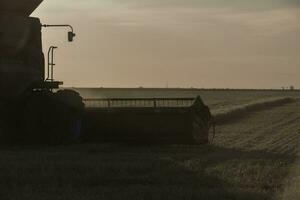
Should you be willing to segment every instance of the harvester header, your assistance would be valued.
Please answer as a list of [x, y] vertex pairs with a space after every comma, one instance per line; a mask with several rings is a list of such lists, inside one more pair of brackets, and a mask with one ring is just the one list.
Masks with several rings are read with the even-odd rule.
[[30, 16], [35, 9], [40, 5], [43, 0], [0, 0], [0, 12], [13, 13], [19, 15], [26, 16]]

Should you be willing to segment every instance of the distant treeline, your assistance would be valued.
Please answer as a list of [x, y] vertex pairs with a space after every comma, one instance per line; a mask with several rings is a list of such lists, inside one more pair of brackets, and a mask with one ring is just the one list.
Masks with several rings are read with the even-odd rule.
[[281, 92], [284, 91], [288, 92], [291, 91], [300, 91], [300, 89], [292, 89], [294, 90], [286, 89], [250, 89], [232, 88], [158, 88], [152, 87], [154, 88], [146, 87], [148, 88], [140, 87], [135, 88], [109, 87], [98, 87], [100, 88], [94, 87], [74, 87], [71, 89], [82, 90], [80, 89], [85, 90], [165, 90], [172, 91], [172, 90], [176, 91], [180, 90], [191, 91], [277, 91]]

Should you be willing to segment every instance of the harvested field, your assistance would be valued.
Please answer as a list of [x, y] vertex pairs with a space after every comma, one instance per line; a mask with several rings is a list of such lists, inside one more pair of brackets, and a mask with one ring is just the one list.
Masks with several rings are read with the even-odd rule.
[[300, 189], [299, 191], [300, 185], [300, 158], [299, 160], [300, 155], [300, 151], [298, 151], [297, 159], [296, 160], [293, 164], [291, 168], [289, 176], [286, 179], [286, 184], [284, 192], [282, 196], [282, 199], [285, 200], [299, 200], [300, 198]]
[[297, 149], [300, 139], [300, 101], [294, 102], [250, 112], [233, 120], [218, 126], [214, 145], [208, 146], [169, 145], [159, 146], [135, 146], [115, 144], [92, 144], [55, 147], [26, 147], [2, 148], [0, 152], [0, 199], [115, 199], [250, 199], [281, 199], [282, 195], [288, 196], [293, 187], [289, 178], [295, 174], [295, 161], [300, 159], [297, 155]]
[[225, 122], [231, 121], [237, 118], [242, 117], [246, 115], [250, 112], [268, 109], [270, 109], [273, 107], [279, 106], [296, 101], [296, 98], [286, 97], [279, 97], [275, 98], [271, 98], [261, 99], [243, 104], [237, 105], [233, 105], [226, 107], [228, 108], [216, 109], [212, 109], [212, 113], [215, 119], [215, 122], [218, 124], [227, 123]]

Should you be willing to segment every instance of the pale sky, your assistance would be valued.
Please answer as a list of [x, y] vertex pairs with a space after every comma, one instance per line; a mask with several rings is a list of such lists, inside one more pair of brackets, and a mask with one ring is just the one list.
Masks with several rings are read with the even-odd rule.
[[68, 23], [73, 25], [77, 34], [74, 43], [67, 43], [66, 30], [62, 29], [44, 29], [44, 47], [45, 53], [50, 45], [56, 45], [60, 48], [56, 51], [56, 78], [65, 82], [66, 86], [97, 87], [167, 87], [189, 87], [214, 88], [278, 88], [285, 86], [293, 85], [300, 89], [300, 0], [45, 0], [32, 16], [39, 16], [43, 23]]

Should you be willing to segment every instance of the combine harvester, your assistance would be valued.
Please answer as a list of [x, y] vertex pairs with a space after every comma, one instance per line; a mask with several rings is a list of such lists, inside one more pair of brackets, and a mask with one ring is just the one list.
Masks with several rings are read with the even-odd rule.
[[37, 144], [59, 144], [72, 142], [80, 139], [86, 142], [113, 142], [117, 141], [154, 143], [208, 143], [212, 137], [210, 129], [213, 125], [212, 117], [207, 106], [204, 105], [200, 97], [193, 99], [83, 99], [76, 91], [58, 89], [62, 83], [53, 79], [53, 53], [56, 47], [50, 47], [48, 54], [48, 67], [45, 74], [44, 55], [42, 51], [42, 40], [41, 31], [42, 27], [68, 27], [72, 30], [68, 34], [68, 40], [72, 43], [74, 35], [73, 28], [69, 25], [42, 25], [38, 18], [30, 17], [31, 13], [38, 7], [43, 0], [0, 0], [0, 89], [1, 93], [0, 100], [0, 138], [2, 143]]
[[[70, 90], [58, 90], [62, 82], [53, 80], [53, 69], [54, 63], [48, 63], [47, 77], [45, 73], [44, 55], [42, 51], [42, 37], [41, 30], [43, 26], [38, 18], [30, 17], [31, 13], [39, 6], [42, 0], [0, 0], [0, 88], [1, 130], [1, 142], [10, 143], [32, 143], [37, 144], [44, 143], [55, 144], [62, 143], [66, 141], [75, 140], [80, 131], [78, 126], [82, 117], [84, 106], [82, 99], [77, 92]], [[52, 60], [55, 47], [50, 47], [48, 55], [48, 61]], [[71, 30], [68, 35], [69, 42], [73, 41], [74, 34]], [[61, 26], [69, 26], [67, 25], [58, 25]]]

